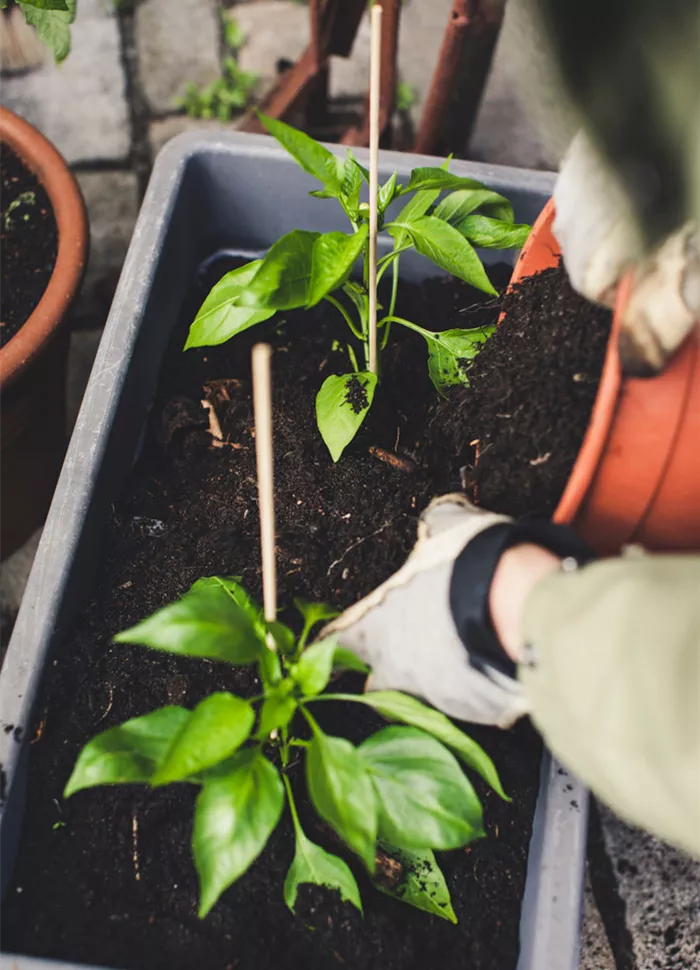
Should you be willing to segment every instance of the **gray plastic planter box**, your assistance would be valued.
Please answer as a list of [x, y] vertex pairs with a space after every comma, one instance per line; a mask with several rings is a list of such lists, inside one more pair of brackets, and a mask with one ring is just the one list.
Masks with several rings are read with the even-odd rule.
[[[254, 251], [267, 248], [279, 235], [295, 227], [326, 231], [344, 228], [342, 213], [334, 203], [307, 198], [313, 181], [268, 137], [235, 134], [181, 135], [159, 155], [140, 214], [0, 677], [0, 698], [3, 726], [14, 725], [11, 733], [0, 732], [1, 757], [5, 784], [1, 825], [3, 886], [7, 885], [19, 841], [24, 807], [31, 717], [45, 665], [89, 590], [94, 577], [109, 505], [116, 500], [136, 454], [170, 332], [198, 263], [220, 247]], [[521, 953], [517, 970], [576, 970], [578, 958], [586, 833], [587, 791], [545, 752], [531, 844], [521, 922]], [[478, 179], [512, 199], [518, 222], [532, 222], [553, 189], [550, 174], [455, 161], [451, 171]], [[383, 179], [395, 168], [403, 180], [414, 165], [438, 164], [432, 159], [383, 152], [379, 165]], [[1, 958], [4, 970], [34, 970], [78, 966], [6, 955]], [[436, 269], [414, 253], [402, 260], [402, 271], [415, 279]]]

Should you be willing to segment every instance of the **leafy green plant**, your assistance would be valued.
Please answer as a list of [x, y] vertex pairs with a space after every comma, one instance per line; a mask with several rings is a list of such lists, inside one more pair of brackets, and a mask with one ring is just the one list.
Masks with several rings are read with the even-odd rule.
[[[344, 161], [307, 135], [277, 120], [260, 115], [263, 124], [305, 171], [318, 179], [322, 187], [310, 195], [339, 202], [350, 223], [350, 231], [322, 233], [296, 229], [277, 240], [264, 257], [228, 273], [214, 286], [191, 325], [185, 349], [219, 344], [284, 310], [314, 306], [324, 299], [341, 314], [351, 332], [347, 352], [351, 371], [326, 378], [315, 401], [318, 427], [335, 462], [356, 434], [372, 403], [379, 375], [369, 369], [369, 272], [368, 203], [360, 201], [363, 184], [368, 182], [368, 173], [349, 149]], [[440, 394], [452, 385], [468, 382], [467, 366], [494, 328], [490, 327], [431, 331], [395, 314], [400, 256], [413, 248], [441, 268], [493, 296], [497, 295], [474, 248], [516, 248], [522, 246], [530, 227], [514, 224], [513, 209], [507, 199], [472, 179], [450, 174], [445, 166], [414, 168], [406, 187], [398, 183], [395, 172], [378, 190], [378, 226], [387, 232], [393, 247], [377, 257], [377, 281], [390, 269], [392, 274], [389, 304], [377, 324], [381, 352], [386, 346], [394, 323], [418, 333], [427, 343], [429, 375]], [[412, 196], [392, 219], [386, 214], [390, 204], [408, 194]], [[364, 265], [362, 280], [350, 278], [356, 263], [362, 257]]]
[[245, 35], [234, 15], [230, 11], [222, 10], [221, 14], [224, 42], [227, 48], [234, 52], [243, 47], [245, 40]]
[[187, 85], [184, 96], [178, 100], [178, 104], [185, 109], [191, 118], [214, 119], [225, 123], [247, 107], [253, 89], [258, 79], [256, 73], [243, 71], [234, 56], [227, 56], [224, 60], [222, 76], [206, 86], [199, 88], [192, 82]]
[[[17, 0], [17, 4], [21, 9], [27, 23], [35, 27], [37, 34], [41, 40], [52, 52], [57, 62], [62, 62], [67, 56], [70, 51], [71, 44], [70, 35], [70, 26], [75, 18], [77, 0]], [[8, 0], [0, 0], [0, 9], [7, 9]]]
[[[257, 665], [262, 688], [258, 696], [247, 700], [224, 691], [207, 696], [193, 710], [169, 705], [108, 729], [89, 741], [80, 753], [64, 792], [66, 798], [81, 790], [101, 785], [143, 783], [155, 787], [180, 782], [199, 786], [194, 818], [192, 848], [200, 886], [200, 917], [206, 916], [222, 893], [242, 875], [263, 850], [280, 819], [286, 798], [295, 834], [296, 851], [284, 885], [284, 898], [293, 912], [300, 884], [311, 883], [337, 890], [343, 899], [362, 909], [358, 885], [348, 863], [311, 840], [302, 827], [289, 773], [301, 756], [305, 761], [305, 777], [310, 801], [323, 822], [373, 876], [378, 847], [404, 868], [399, 883], [377, 887], [423, 910], [456, 922], [447, 887], [432, 850], [456, 849], [484, 835], [481, 803], [458, 761], [477, 772], [502, 798], [507, 799], [492, 761], [482, 749], [441, 714], [409, 696], [391, 690], [362, 694], [323, 694], [335, 669], [369, 670], [358, 657], [329, 638], [308, 644], [314, 625], [338, 615], [326, 605], [296, 601], [304, 626], [298, 639], [284, 624], [265, 622], [261, 610], [235, 579], [212, 577], [198, 580], [181, 598], [114, 638], [119, 643], [138, 644], [170, 653], [240, 665]], [[344, 738], [328, 735], [318, 723], [315, 706], [334, 701], [353, 702], [369, 707], [397, 724], [383, 728], [356, 747]], [[305, 726], [304, 738], [296, 729]]]

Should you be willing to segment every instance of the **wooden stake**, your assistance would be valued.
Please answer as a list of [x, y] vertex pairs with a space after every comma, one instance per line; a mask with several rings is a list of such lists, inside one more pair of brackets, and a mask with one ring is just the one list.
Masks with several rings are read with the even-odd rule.
[[382, 7], [375, 3], [371, 9], [371, 48], [370, 71], [369, 114], [370, 124], [369, 211], [369, 368], [372, 373], [377, 373], [377, 270], [376, 261], [378, 214], [377, 208], [378, 178], [379, 121]]
[[266, 344], [255, 344], [252, 353], [253, 390], [254, 408], [261, 544], [264, 618], [269, 622], [276, 620], [277, 596], [275, 549], [276, 542], [275, 535], [273, 457], [272, 432], [271, 377], [270, 371], [271, 347]]

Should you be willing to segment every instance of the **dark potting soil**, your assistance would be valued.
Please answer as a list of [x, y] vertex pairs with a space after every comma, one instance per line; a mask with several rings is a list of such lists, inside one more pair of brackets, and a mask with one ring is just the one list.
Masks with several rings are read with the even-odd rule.
[[598, 387], [612, 321], [612, 312], [589, 302], [574, 291], [562, 266], [528, 277], [513, 287], [503, 300], [504, 319], [469, 369], [470, 387], [457, 390], [437, 409], [434, 427], [466, 472], [466, 489], [479, 504], [491, 510], [518, 516], [550, 517], [556, 509], [582, 442]]
[[[259, 600], [261, 589], [249, 350], [265, 334], [273, 340], [279, 600], [286, 607], [296, 595], [345, 607], [375, 587], [403, 562], [415, 539], [417, 516], [432, 497], [457, 486], [459, 462], [434, 436], [435, 394], [427, 376], [425, 347], [418, 336], [396, 327], [384, 360], [384, 378], [365, 426], [338, 464], [333, 466], [315, 427], [314, 398], [325, 376], [348, 369], [344, 354], [329, 350], [334, 338], [344, 340], [344, 325], [324, 310], [287, 314], [280, 325], [267, 324], [222, 347], [180, 353], [188, 321], [213, 280], [205, 278], [184, 313], [164, 366], [142, 454], [111, 517], [94, 592], [51, 663], [32, 733], [28, 808], [18, 861], [3, 913], [4, 947], [10, 951], [137, 970], [254, 970], [327, 970], [332, 967], [396, 970], [442, 966], [486, 970], [509, 970], [517, 960], [518, 927], [541, 752], [540, 741], [527, 723], [507, 733], [469, 725], [468, 730], [491, 754], [514, 803], [504, 803], [475, 778], [484, 806], [487, 838], [440, 857], [460, 924], [456, 926], [410, 908], [374, 890], [354, 863], [365, 907], [364, 918], [329, 891], [303, 886], [294, 918], [283, 903], [282, 884], [293, 853], [291, 826], [286, 814], [259, 860], [223, 897], [205, 921], [198, 921], [196, 879], [189, 849], [195, 791], [184, 785], [153, 791], [127, 786], [82, 792], [64, 803], [61, 793], [81, 746], [97, 732], [169, 702], [191, 707], [214, 689], [253, 694], [258, 688], [253, 672], [111, 644], [111, 636], [178, 596], [202, 575], [237, 575]], [[459, 282], [430, 280], [419, 288], [404, 286], [397, 312], [433, 329], [491, 323], [499, 309]], [[350, 704], [322, 710], [324, 728], [358, 742], [382, 723]], [[310, 838], [340, 852], [303, 801], [303, 821]], [[201, 400], [213, 405], [224, 437], [217, 447]], [[300, 765], [292, 778], [302, 800], [304, 788]], [[286, 610], [281, 618], [296, 623], [293, 613]], [[494, 281], [505, 285], [507, 270]]]
[[0, 205], [0, 346], [4, 345], [24, 324], [39, 302], [48, 284], [57, 258], [58, 234], [55, 218], [47, 193], [35, 176], [9, 147], [3, 144], [0, 153], [1, 198]]

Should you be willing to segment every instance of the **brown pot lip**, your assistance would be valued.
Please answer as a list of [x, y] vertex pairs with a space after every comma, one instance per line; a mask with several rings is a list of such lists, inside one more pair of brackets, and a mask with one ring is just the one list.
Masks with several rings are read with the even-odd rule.
[[8, 109], [0, 105], [0, 142], [7, 144], [18, 154], [44, 187], [50, 199], [57, 225], [58, 235], [58, 246], [56, 263], [45, 292], [26, 322], [0, 351], [0, 387], [4, 390], [20, 376], [53, 337], [62, 324], [81, 283], [87, 258], [88, 242], [88, 224], [84, 201], [76, 180], [59, 152], [37, 129]]
[[617, 287], [613, 319], [597, 393], [583, 440], [568, 480], [553, 516], [555, 522], [572, 523], [590, 488], [602, 457], [620, 396], [623, 384], [618, 348], [618, 340], [622, 308], [626, 305], [631, 287], [632, 272], [624, 275]]

